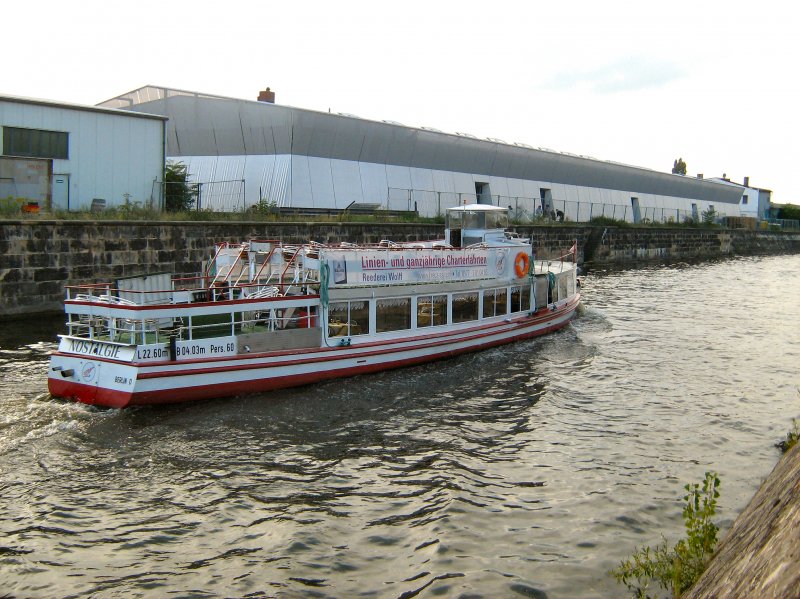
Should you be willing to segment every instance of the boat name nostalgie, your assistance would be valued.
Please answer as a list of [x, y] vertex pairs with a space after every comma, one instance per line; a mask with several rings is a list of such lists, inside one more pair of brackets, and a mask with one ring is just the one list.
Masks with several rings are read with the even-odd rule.
[[62, 337], [59, 346], [59, 351], [67, 351], [72, 353], [116, 360], [129, 361], [133, 360], [134, 348], [129, 346], [101, 341], [68, 337]]

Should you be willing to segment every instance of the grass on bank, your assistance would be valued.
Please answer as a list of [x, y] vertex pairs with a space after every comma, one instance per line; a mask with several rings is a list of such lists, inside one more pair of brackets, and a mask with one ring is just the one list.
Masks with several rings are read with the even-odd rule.
[[[445, 224], [444, 216], [424, 217], [414, 212], [402, 213], [387, 213], [379, 210], [369, 214], [344, 211], [327, 214], [293, 214], [274, 209], [259, 209], [257, 205], [245, 210], [230, 212], [220, 212], [203, 209], [196, 209], [173, 211], [160, 211], [137, 202], [106, 208], [100, 211], [68, 211], [64, 210], [28, 212], [21, 211], [19, 203], [3, 201], [0, 205], [0, 219], [27, 220], [104, 221], [140, 221], [173, 222], [205, 221], [224, 222], [372, 222], [376, 223], [397, 222], [428, 224]], [[531, 219], [511, 219], [511, 224], [517, 226], [566, 226], [583, 225], [625, 228], [638, 227], [669, 228], [720, 228], [718, 224], [698, 222], [644, 222], [636, 224], [607, 217], [596, 217], [587, 223], [577, 223], [569, 220], [555, 221], [542, 217]]]
[[0, 205], [0, 218], [19, 220], [114, 221], [145, 221], [168, 222], [208, 221], [223, 222], [371, 222], [379, 223], [394, 222], [406, 222], [430, 224], [444, 224], [444, 217], [421, 217], [412, 212], [405, 214], [386, 214], [379, 211], [369, 214], [342, 211], [337, 213], [312, 215], [283, 213], [277, 210], [265, 211], [250, 209], [231, 212], [220, 212], [202, 209], [193, 209], [167, 212], [132, 203], [132, 204], [106, 208], [100, 211], [68, 211], [64, 210], [29, 212], [23, 212], [16, 204], [12, 206], [6, 204]]
[[784, 454], [794, 447], [800, 440], [800, 421], [794, 417], [792, 420], [792, 429], [787, 434], [785, 439], [777, 443], [776, 445]]
[[[786, 453], [800, 441], [800, 421], [796, 418], [792, 418], [792, 427], [786, 435], [785, 439], [775, 444], [781, 451], [782, 453]], [[800, 397], [800, 389], [797, 389], [798, 396]]]

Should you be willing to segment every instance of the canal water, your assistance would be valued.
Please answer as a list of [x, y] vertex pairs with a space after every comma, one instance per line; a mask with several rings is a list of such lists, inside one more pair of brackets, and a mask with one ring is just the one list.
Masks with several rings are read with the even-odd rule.
[[773, 444], [783, 438], [800, 412], [800, 328], [800, 255], [589, 273], [579, 317], [558, 334], [439, 363], [268, 394], [154, 409], [106, 410], [50, 400], [46, 395], [46, 363], [62, 321], [44, 318], [0, 324], [0, 593], [16, 597], [618, 597], [625, 593], [606, 573], [636, 547], [680, 536], [683, 484], [701, 481], [706, 470], [717, 470], [722, 480], [718, 522], [726, 529], [780, 457]]

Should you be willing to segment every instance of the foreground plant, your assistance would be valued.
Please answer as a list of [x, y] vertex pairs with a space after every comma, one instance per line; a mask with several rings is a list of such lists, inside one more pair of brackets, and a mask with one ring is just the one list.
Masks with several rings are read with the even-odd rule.
[[792, 429], [787, 434], [785, 439], [777, 443], [776, 446], [784, 453], [788, 452], [793, 447], [797, 444], [800, 439], [800, 420], [793, 418], [792, 421]]
[[682, 513], [687, 536], [670, 549], [666, 538], [654, 548], [646, 547], [636, 550], [630, 558], [624, 560], [611, 573], [618, 582], [625, 584], [634, 596], [641, 598], [653, 597], [650, 590], [653, 581], [677, 598], [693, 584], [704, 570], [716, 547], [718, 528], [710, 519], [715, 515], [720, 483], [718, 475], [714, 472], [706, 472], [704, 483], [700, 484], [688, 484], [684, 487], [687, 492], [683, 499], [686, 503]]

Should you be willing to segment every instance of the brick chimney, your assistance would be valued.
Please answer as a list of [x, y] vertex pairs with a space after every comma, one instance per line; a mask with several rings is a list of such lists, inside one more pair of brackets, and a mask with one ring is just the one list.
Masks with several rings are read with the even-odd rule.
[[749, 187], [749, 176], [745, 176], [744, 179], [743, 184], [745, 187]]
[[271, 91], [269, 86], [264, 90], [260, 91], [257, 100], [261, 102], [275, 103], [275, 92]]

